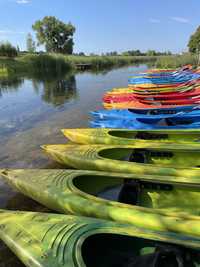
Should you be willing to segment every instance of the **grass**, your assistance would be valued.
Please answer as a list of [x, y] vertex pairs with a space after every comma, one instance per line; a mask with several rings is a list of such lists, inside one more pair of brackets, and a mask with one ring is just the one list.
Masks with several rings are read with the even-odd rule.
[[67, 56], [67, 58], [72, 64], [74, 66], [77, 64], [91, 64], [91, 67], [94, 69], [101, 69], [109, 67], [120, 66], [128, 65], [133, 64], [138, 64], [150, 62], [155, 62], [157, 58], [153, 57], [143, 56]]
[[22, 54], [15, 58], [10, 58], [0, 57], [0, 69], [5, 69], [9, 75], [17, 74], [18, 75], [25, 75], [29, 73], [38, 73], [46, 75], [47, 74], [60, 74], [67, 71], [71, 69], [75, 69], [77, 64], [91, 64], [91, 69], [95, 70], [106, 69], [106, 68], [135, 64], [151, 62], [155, 62], [157, 58], [156, 57], [140, 56], [77, 56], [71, 55], [73, 56], [67, 56], [59, 54], [49, 54], [45, 53], [43, 54]]
[[189, 54], [191, 53], [188, 53], [181, 55], [165, 56], [158, 58], [156, 62], [156, 67], [161, 68], [175, 68], [183, 66], [187, 64], [191, 64], [195, 66], [199, 65], [198, 64], [198, 59], [197, 55]]
[[7, 77], [8, 75], [8, 69], [5, 67], [1, 67], [0, 70], [0, 77]]
[[53, 55], [43, 54], [39, 55], [35, 54], [27, 54], [14, 58], [9, 58], [1, 57], [0, 60], [0, 69], [7, 69], [8, 75], [24, 75], [32, 73], [34, 74], [41, 73], [45, 75], [48, 74], [52, 74], [64, 72], [68, 71], [72, 66], [69, 62], [59, 55]]

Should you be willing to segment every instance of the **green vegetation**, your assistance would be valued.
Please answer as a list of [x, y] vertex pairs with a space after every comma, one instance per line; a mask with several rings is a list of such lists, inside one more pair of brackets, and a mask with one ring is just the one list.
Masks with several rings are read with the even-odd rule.
[[0, 56], [12, 58], [12, 57], [16, 57], [18, 53], [17, 49], [8, 42], [4, 42], [0, 44]]
[[34, 54], [26, 53], [28, 54], [23, 54], [15, 58], [6, 58], [4, 57], [0, 58], [0, 69], [5, 69], [10, 76], [14, 74], [19, 75], [26, 75], [29, 73], [41, 73], [45, 75], [50, 74], [55, 75], [64, 73], [71, 69], [76, 69], [77, 64], [88, 64], [90, 69], [95, 70], [104, 69], [112, 67], [116, 67], [131, 64], [137, 64], [141, 63], [154, 62], [156, 61], [156, 57], [139, 56], [132, 57], [134, 56], [109, 56], [111, 57], [105, 56], [76, 56], [72, 55], [70, 56], [59, 54], [55, 54], [53, 53], [49, 54], [45, 53], [39, 54]]
[[72, 54], [73, 50], [73, 35], [75, 31], [75, 27], [70, 23], [66, 24], [52, 16], [47, 16], [40, 20], [36, 21], [32, 27], [35, 32], [36, 30], [36, 35], [38, 40], [38, 44], [42, 45], [46, 45], [45, 46], [47, 52], [61, 53], [68, 54]]
[[27, 54], [20, 59], [20, 61], [29, 66], [29, 70], [33, 73], [54, 74], [60, 74], [67, 71], [71, 68], [71, 65], [69, 61], [63, 56], [59, 54]]
[[[153, 50], [149, 50], [145, 52], [141, 52], [140, 50], [128, 50], [130, 51], [126, 51], [122, 53], [122, 55], [129, 56], [162, 56], [171, 55], [172, 53], [170, 51], [162, 52], [157, 51]], [[115, 52], [110, 52], [113, 53], [117, 53]]]
[[30, 73], [35, 73], [33, 74], [41, 73], [44, 75], [49, 74], [56, 75], [67, 71], [72, 67], [69, 61], [64, 58], [63, 56], [54, 54], [26, 54], [12, 59], [8, 58], [0, 58], [0, 69], [3, 69], [1, 68], [7, 69], [8, 74], [11, 75], [26, 75]]
[[197, 55], [192, 54], [188, 53], [181, 55], [177, 55], [167, 56], [159, 57], [156, 62], [156, 67], [161, 68], [175, 68], [180, 67], [187, 64], [191, 64], [195, 66], [199, 65], [198, 64], [198, 59]]
[[91, 68], [94, 69], [100, 69], [118, 66], [122, 66], [130, 64], [136, 64], [150, 62], [155, 62], [156, 60], [156, 58], [154, 57], [138, 56], [67, 56], [66, 58], [71, 62], [74, 67], [77, 64], [91, 64]]
[[189, 50], [191, 53], [199, 53], [200, 51], [200, 26], [199, 26], [194, 34], [191, 35], [190, 39], [188, 44]]
[[3, 77], [8, 76], [8, 72], [7, 68], [3, 67], [1, 68], [0, 69], [0, 78]]

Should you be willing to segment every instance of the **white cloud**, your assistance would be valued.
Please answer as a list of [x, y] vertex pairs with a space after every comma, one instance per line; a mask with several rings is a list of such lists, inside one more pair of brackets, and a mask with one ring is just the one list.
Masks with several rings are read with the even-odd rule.
[[30, 3], [30, 0], [17, 0], [16, 3], [19, 4], [26, 4]]
[[189, 20], [187, 18], [181, 17], [170, 17], [171, 20], [181, 23], [189, 23]]
[[150, 23], [160, 23], [160, 20], [159, 19], [151, 18], [149, 20]]

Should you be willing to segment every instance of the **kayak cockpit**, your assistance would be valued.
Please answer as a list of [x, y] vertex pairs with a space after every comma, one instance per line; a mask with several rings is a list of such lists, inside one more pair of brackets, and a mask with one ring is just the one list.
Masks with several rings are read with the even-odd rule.
[[154, 132], [150, 133], [152, 132], [138, 131], [123, 131], [111, 130], [107, 133], [111, 136], [126, 139], [134, 139], [151, 140], [168, 140], [168, 134], [164, 133], [163, 131], [163, 133], [157, 132], [159, 133]]
[[[158, 131], [130, 131], [132, 130], [127, 131], [113, 130], [109, 130], [108, 133], [109, 136], [126, 139], [133, 140], [133, 139], [146, 140], [158, 140], [180, 141], [178, 140], [187, 141], [194, 141], [199, 140], [200, 135], [200, 131], [199, 133], [194, 131], [194, 132], [185, 133], [184, 131], [180, 132], [176, 131], [173, 131], [169, 132], [160, 130]], [[167, 123], [168, 124], [170, 124], [172, 120], [169, 119]], [[186, 121], [183, 121], [183, 123], [186, 123]], [[190, 122], [191, 121], [187, 122], [190, 123]]]
[[183, 149], [176, 150], [159, 148], [154, 149], [146, 148], [123, 148], [118, 147], [116, 148], [112, 147], [114, 148], [103, 149], [97, 153], [99, 156], [108, 159], [116, 160], [124, 162], [125, 161], [127, 162], [138, 163], [153, 164], [165, 166], [171, 166], [192, 167], [196, 167], [200, 166], [200, 151], [196, 150], [191, 150], [188, 154], [188, 151]]
[[104, 234], [96, 234], [92, 235], [85, 239], [82, 245], [82, 257], [86, 267], [146, 267], [178, 267], [189, 266], [191, 267], [198, 266], [199, 259], [199, 253], [190, 249], [175, 245], [171, 245], [164, 243], [157, 242], [140, 238], [117, 234], [102, 233]]
[[119, 176], [81, 175], [73, 178], [73, 185], [80, 191], [93, 196], [101, 199], [119, 202], [132, 205], [136, 205], [142, 207], [159, 209], [172, 210], [183, 210], [189, 213], [193, 214], [200, 215], [200, 187], [180, 184], [166, 183], [161, 183], [154, 181], [141, 180], [136, 177], [132, 179], [123, 179]]

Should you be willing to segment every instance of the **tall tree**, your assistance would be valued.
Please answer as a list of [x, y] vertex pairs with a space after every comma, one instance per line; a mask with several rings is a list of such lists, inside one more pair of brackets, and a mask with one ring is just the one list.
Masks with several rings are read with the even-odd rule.
[[191, 35], [190, 39], [188, 44], [189, 50], [191, 53], [199, 53], [200, 51], [200, 25], [195, 32], [195, 33]]
[[33, 39], [31, 34], [29, 33], [28, 32], [26, 43], [27, 47], [27, 51], [31, 53], [35, 52], [36, 50], [36, 45]]
[[72, 54], [74, 42], [73, 41], [73, 35], [75, 31], [75, 27], [70, 23], [66, 24], [63, 22], [57, 19], [53, 16], [47, 16], [40, 20], [36, 21], [32, 28], [36, 31], [36, 35], [38, 40], [38, 44], [45, 45], [46, 51], [49, 52], [54, 52], [61, 53]]

